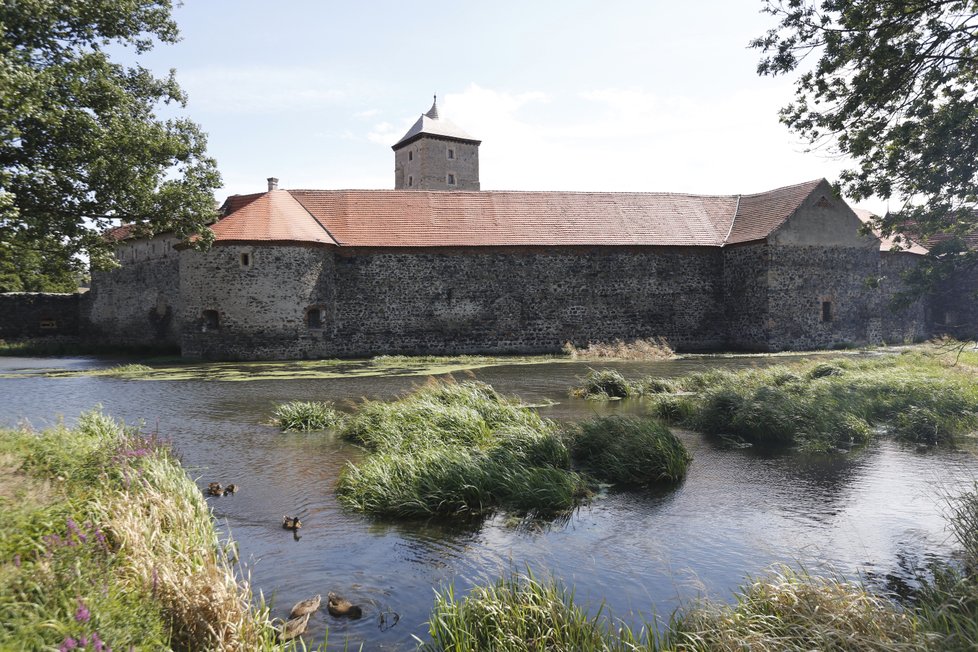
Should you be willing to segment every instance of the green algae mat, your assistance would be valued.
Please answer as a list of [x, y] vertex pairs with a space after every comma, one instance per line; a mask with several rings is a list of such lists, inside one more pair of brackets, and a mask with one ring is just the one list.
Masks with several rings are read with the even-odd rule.
[[128, 364], [105, 368], [70, 370], [48, 368], [19, 370], [15, 373], [0, 374], [0, 378], [23, 378], [27, 377], [70, 378], [104, 376], [133, 380], [176, 381], [194, 381], [201, 380], [234, 382], [251, 381], [346, 378], [383, 376], [399, 377], [442, 375], [495, 366], [512, 365], [529, 365], [572, 361], [567, 358], [540, 356], [516, 357], [493, 357], [475, 356], [435, 357], [385, 356], [366, 360], [330, 360], [251, 362], [177, 363], [156, 365]]

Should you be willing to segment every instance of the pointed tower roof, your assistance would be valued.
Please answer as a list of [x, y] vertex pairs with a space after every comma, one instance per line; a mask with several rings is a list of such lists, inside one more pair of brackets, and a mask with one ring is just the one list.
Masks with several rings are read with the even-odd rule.
[[439, 117], [437, 106], [437, 97], [436, 95], [429, 111], [421, 115], [404, 136], [391, 148], [395, 151], [413, 142], [426, 135], [472, 143], [477, 145], [482, 142], [474, 138], [450, 121]]

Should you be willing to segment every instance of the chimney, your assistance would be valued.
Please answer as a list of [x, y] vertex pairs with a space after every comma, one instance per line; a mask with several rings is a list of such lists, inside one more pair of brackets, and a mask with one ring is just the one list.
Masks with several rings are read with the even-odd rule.
[[272, 177], [267, 178], [268, 186], [268, 191], [277, 190], [278, 188], [278, 178]]

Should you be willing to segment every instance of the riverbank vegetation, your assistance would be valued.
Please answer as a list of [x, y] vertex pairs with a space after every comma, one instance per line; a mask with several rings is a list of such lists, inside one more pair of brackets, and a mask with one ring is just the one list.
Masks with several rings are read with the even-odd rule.
[[44, 433], [23, 430], [0, 433], [0, 649], [274, 649], [275, 634], [265, 609], [253, 609], [249, 588], [238, 580], [221, 550], [210, 512], [203, 497], [165, 445], [94, 411], [81, 417], [75, 429], [60, 427]]
[[[978, 382], [973, 374], [936, 357], [915, 353], [856, 358], [850, 357], [736, 371], [712, 370], [675, 379], [647, 378], [631, 382], [622, 378], [613, 390], [629, 397], [643, 396], [650, 400], [653, 413], [669, 422], [709, 434], [733, 437], [760, 444], [777, 445], [798, 445], [814, 451], [863, 444], [876, 432], [923, 445], [950, 444], [959, 436], [974, 432], [978, 425]], [[578, 396], [601, 397], [607, 386], [592, 390], [605, 372], [593, 372], [571, 392]]]
[[336, 427], [342, 422], [344, 416], [332, 403], [316, 401], [292, 401], [277, 406], [274, 411], [274, 422], [282, 431], [310, 431], [323, 430]]
[[619, 339], [609, 343], [589, 343], [585, 348], [579, 348], [569, 341], [563, 345], [563, 353], [574, 360], [585, 360], [606, 359], [643, 361], [671, 359], [677, 356], [664, 337], [645, 339], [637, 339], [627, 342]]

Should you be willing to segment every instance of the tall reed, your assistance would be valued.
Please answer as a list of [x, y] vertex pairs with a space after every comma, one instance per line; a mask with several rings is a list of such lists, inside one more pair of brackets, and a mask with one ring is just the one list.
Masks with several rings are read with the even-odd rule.
[[595, 419], [570, 427], [568, 434], [573, 459], [600, 481], [636, 485], [641, 485], [659, 482], [676, 482], [684, 477], [691, 457], [685, 446], [665, 425], [654, 419], [625, 416], [613, 416]]

